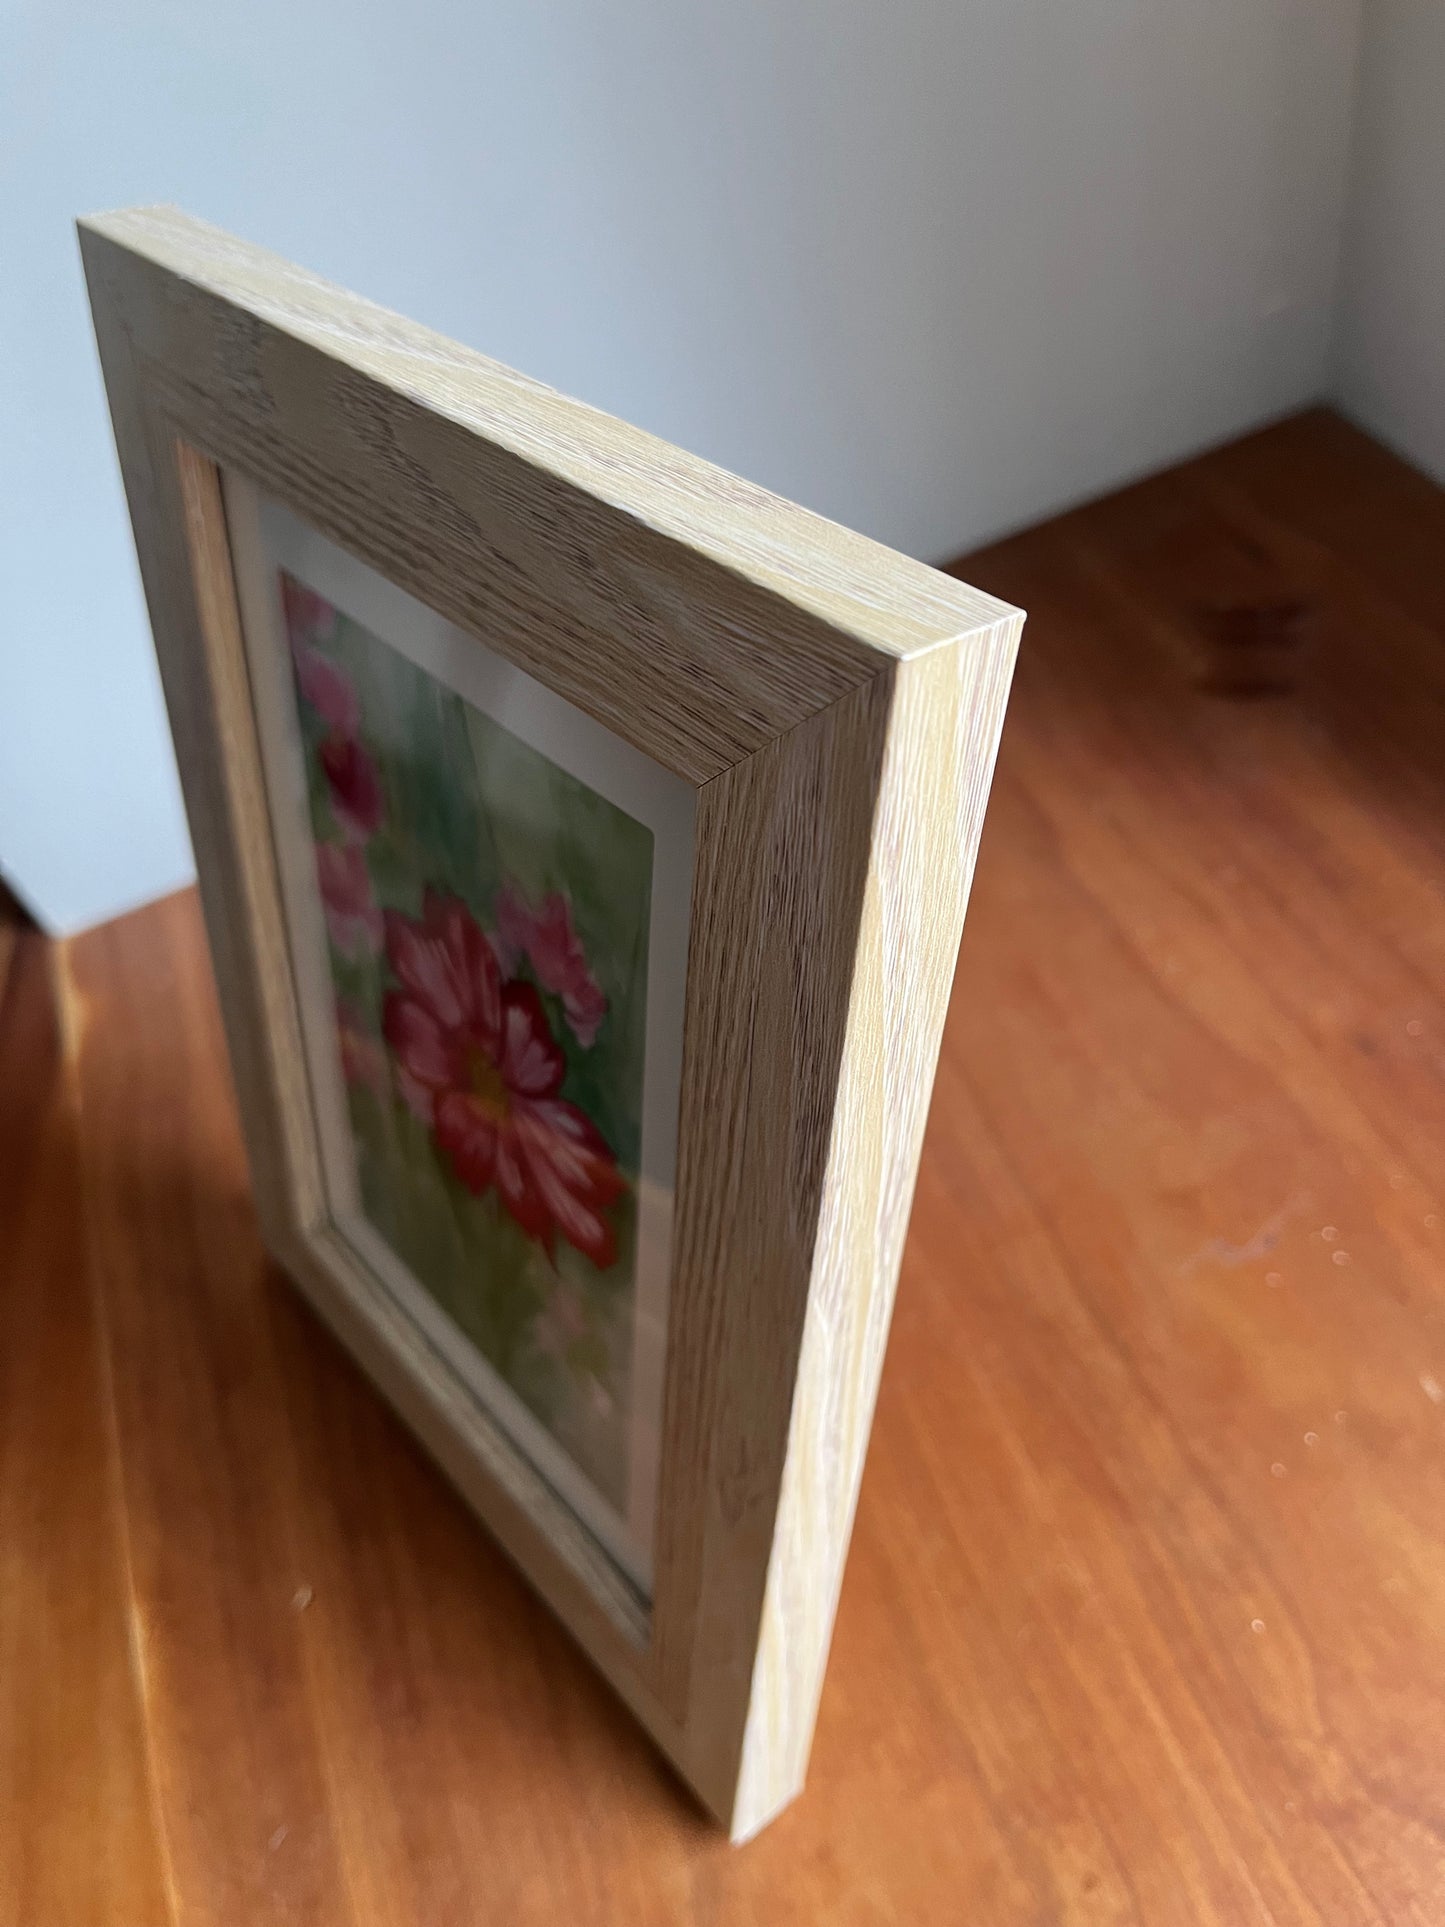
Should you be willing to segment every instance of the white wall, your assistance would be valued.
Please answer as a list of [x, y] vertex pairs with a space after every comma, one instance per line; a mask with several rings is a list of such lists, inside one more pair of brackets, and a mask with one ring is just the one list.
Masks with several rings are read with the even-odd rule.
[[1445, 0], [1366, 0], [1339, 339], [1338, 392], [1345, 409], [1365, 427], [1440, 480], [1445, 482]]
[[886, 540], [936, 559], [1316, 397], [1325, 380], [1359, 0], [729, 0], [729, 4], [576, 0], [206, 0], [12, 0], [0, 38], [0, 349], [8, 386], [1, 439], [0, 864], [51, 925], [71, 929], [183, 880], [189, 862], [68, 224], [79, 210], [169, 199]]

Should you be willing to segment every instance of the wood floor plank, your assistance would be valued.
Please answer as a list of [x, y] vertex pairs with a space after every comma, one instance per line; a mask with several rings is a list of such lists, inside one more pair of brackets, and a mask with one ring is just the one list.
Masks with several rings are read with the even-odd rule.
[[109, 1357], [155, 1785], [181, 1922], [291, 1922], [317, 1927], [356, 1920], [327, 1791], [325, 1761], [305, 1690], [284, 1399], [271, 1346], [267, 1297], [277, 1289], [259, 1245], [195, 905], [185, 896], [91, 932], [67, 945], [63, 964], [74, 1024], [87, 1226]]
[[[985, 1141], [1003, 1158], [1068, 1271], [1045, 1301], [1051, 1318], [1070, 1309], [1106, 1338], [1124, 1376], [1100, 1414], [1123, 1414], [1122, 1441], [1142, 1445], [1147, 1411], [1164, 1414], [1182, 1473], [1160, 1492], [1148, 1459], [1113, 1482], [1118, 1511], [1203, 1622], [1214, 1653], [1169, 1640], [1172, 1664], [1199, 1696], [1227, 1666], [1237, 1683], [1209, 1716], [1219, 1745], [1251, 1761], [1247, 1785], [1280, 1832], [1299, 1891], [1265, 1896], [1270, 1918], [1435, 1920], [1445, 1902], [1445, 1796], [1417, 1683], [1438, 1664], [1444, 1615], [1445, 1210], [1440, 1175], [1445, 1139], [1445, 811], [1438, 676], [1414, 674], [1419, 625], [1346, 547], [1301, 550], [1280, 518], [1279, 490], [1251, 496], [1248, 465], [1222, 497], [1209, 459], [975, 560], [974, 576], [1032, 609], [1029, 655], [1004, 756], [960, 990], [991, 1017], [944, 1077], [963, 1071], [980, 1124], [955, 1149], [953, 1169]], [[1283, 690], [1248, 704], [1212, 692], [1199, 667], [1218, 638], [1210, 616], [1228, 605], [1306, 608], [1314, 633]], [[1351, 442], [1324, 432], [1288, 500], [1335, 486], [1328, 453]], [[1227, 1834], [1253, 1880], [1269, 1862], [1239, 1812]], [[1149, 1613], [1109, 1588], [1138, 1664]], [[1013, 1279], [1021, 1302], [1038, 1309], [1042, 1272], [1030, 1258]], [[1203, 1918], [1232, 1918], [1244, 1892], [1208, 1898]], [[934, 1121], [966, 1115], [941, 1078]], [[1180, 1759], [1210, 1786], [1200, 1734]], [[1229, 1555], [1215, 1582], [1205, 1552], [1215, 1544]], [[1079, 1348], [1059, 1333], [1060, 1365]]]
[[162, 1927], [171, 1921], [163, 1844], [155, 1823], [140, 1696], [128, 1636], [129, 1597], [93, 1296], [83, 1239], [75, 1109], [60, 1043], [47, 947], [37, 934], [15, 935], [0, 996], [0, 1543], [0, 1923], [5, 1927], [98, 1927], [115, 1921]]
[[[941, 1063], [891, 1345], [807, 1792], [745, 1850], [721, 1842], [582, 1660], [265, 1262], [256, 1243], [194, 898], [184, 895], [71, 948], [91, 1240], [105, 1313], [157, 1799], [181, 1921], [699, 1923], [699, 1927], [957, 1927], [1434, 1927], [1445, 1915], [1445, 1534], [1445, 591], [1445, 497], [1331, 417], [1311, 414], [971, 557], [968, 576], [1031, 611]], [[156, 1864], [145, 1808], [64, 1804], [55, 1807], [105, 1854], [133, 1829], [138, 1867]], [[9, 1704], [32, 1744], [47, 1731], [44, 1693], [22, 1681]], [[15, 1483], [0, 1476], [0, 1515], [18, 1517]]]
[[480, 1920], [562, 1918], [579, 1923], [625, 1920], [646, 1927], [687, 1918], [681, 1894], [688, 1842], [711, 1839], [711, 1830], [621, 1706], [301, 1304], [288, 1300], [273, 1307], [278, 1349], [286, 1372], [307, 1605], [304, 1618], [314, 1706], [331, 1762], [332, 1803], [366, 1896], [366, 1919], [440, 1927]]

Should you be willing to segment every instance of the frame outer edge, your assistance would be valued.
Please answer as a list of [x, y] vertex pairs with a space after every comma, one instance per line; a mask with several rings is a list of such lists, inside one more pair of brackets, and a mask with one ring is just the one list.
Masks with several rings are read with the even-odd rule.
[[92, 214], [78, 223], [83, 239], [114, 247], [154, 274], [246, 313], [272, 332], [414, 402], [438, 420], [483, 438], [671, 543], [691, 550], [785, 605], [884, 657], [900, 659], [979, 629], [1009, 611], [1006, 605], [965, 582], [893, 550], [333, 284], [276, 255], [168, 206], [139, 206]]
[[95, 337], [191, 838], [209, 860], [197, 864], [199, 887], [260, 1227], [269, 1248], [289, 1241], [296, 1209], [286, 1168], [283, 1122], [271, 1071], [267, 1026], [247, 912], [251, 897], [241, 870], [220, 756], [205, 754], [202, 744], [220, 742], [222, 723], [212, 700], [209, 676], [193, 668], [209, 656], [186, 542], [187, 512], [174, 447], [155, 445], [167, 432], [153, 414], [139, 376], [125, 303], [110, 274], [106, 243], [77, 224]]
[[[724, 1323], [725, 1350], [757, 1342], [742, 1313], [783, 1316], [771, 1407], [762, 1412], [738, 1384], [720, 1431], [736, 1460], [719, 1461], [712, 1431], [698, 1438], [688, 1478], [701, 1477], [703, 1543], [688, 1550], [683, 1575], [698, 1586], [669, 1665], [656, 1676], [601, 1639], [593, 1607], [521, 1555], [464, 1482], [462, 1489], [685, 1776], [740, 1839], [758, 1830], [802, 1785], [857, 1493], [961, 922], [1022, 617], [1012, 613], [887, 666], [888, 717], [870, 737], [885, 672], [850, 689], [714, 779], [744, 820], [756, 811], [790, 854], [778, 869], [779, 898], [758, 903], [802, 944], [833, 936], [832, 977], [809, 1033], [832, 1111], [816, 1116], [816, 1135], [784, 1110], [740, 1159], [748, 1185], [793, 1128], [811, 1157], [816, 1233], [804, 1254], [788, 1185], [770, 1173], [758, 1189], [768, 1210], [736, 1236], [749, 1287]], [[147, 280], [139, 287], [125, 240], [83, 225], [80, 236], [98, 345], [193, 838], [206, 852], [201, 891], [263, 1236], [270, 1249], [305, 1280], [304, 1199], [296, 1197], [284, 1149], [285, 1093], [278, 1085], [236, 807], [214, 748], [223, 736], [203, 597], [192, 575], [184, 482], [165, 396], [150, 394], [143, 369], [168, 312]], [[747, 991], [746, 1010], [774, 1027], [759, 1043], [780, 1045], [793, 988], [770, 949], [767, 980]], [[373, 1363], [363, 1361], [455, 1479], [454, 1459]], [[768, 1064], [762, 1082], [788, 1106], [817, 1097]], [[850, 784], [848, 759], [871, 739], [870, 802]], [[788, 826], [813, 794], [828, 802], [802, 844]], [[829, 887], [854, 893], [820, 926]], [[826, 881], [807, 869], [827, 858]]]
[[1017, 614], [957, 643], [899, 664], [882, 771], [788, 1442], [730, 1828], [734, 1841], [750, 1838], [799, 1792], [804, 1780], [880, 1376], [944, 1021], [1023, 618]]

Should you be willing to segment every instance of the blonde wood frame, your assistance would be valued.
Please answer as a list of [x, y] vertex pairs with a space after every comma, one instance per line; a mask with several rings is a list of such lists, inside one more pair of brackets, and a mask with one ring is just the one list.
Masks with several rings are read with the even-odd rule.
[[[173, 210], [148, 208], [80, 223], [92, 308], [198, 863], [206, 917], [262, 1228], [272, 1250], [735, 1839], [756, 1831], [802, 1784], [876, 1390], [936, 1056], [1022, 617], [982, 594], [831, 524]], [[239, 470], [322, 531], [695, 786], [698, 806], [654, 1593], [645, 1611], [570, 1514], [372, 1284], [327, 1219], [221, 493], [221, 470]]]

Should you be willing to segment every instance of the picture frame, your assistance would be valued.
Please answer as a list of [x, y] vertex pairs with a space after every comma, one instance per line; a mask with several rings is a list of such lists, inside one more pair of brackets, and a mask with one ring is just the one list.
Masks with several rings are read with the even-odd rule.
[[184, 793], [258, 1213], [267, 1247], [734, 1839], [755, 1833], [802, 1785], [872, 1414], [945, 1012], [1022, 615], [971, 587], [842, 529], [170, 208], [99, 215], [78, 224], [97, 338]]

